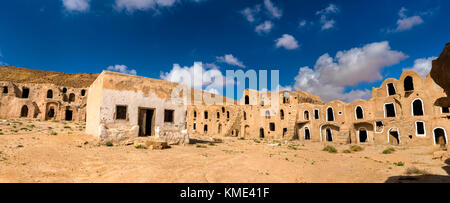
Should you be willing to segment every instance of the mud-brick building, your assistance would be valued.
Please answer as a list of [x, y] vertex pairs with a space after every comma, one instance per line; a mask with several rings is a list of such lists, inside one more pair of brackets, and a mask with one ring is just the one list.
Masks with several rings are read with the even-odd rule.
[[172, 97], [173, 90], [181, 85], [166, 81], [124, 74], [106, 71], [103, 71], [92, 84], [89, 88], [89, 93], [87, 101], [87, 115], [86, 132], [95, 136], [103, 140], [108, 140], [119, 141], [137, 137], [152, 136], [156, 137], [161, 136], [177, 136], [183, 134], [182, 132], [186, 127], [186, 108], [184, 96], [180, 94]]
[[51, 84], [29, 84], [0, 81], [1, 92], [0, 101], [0, 118], [34, 118], [44, 120], [72, 121], [83, 122], [86, 120], [86, 113], [85, 109], [87, 98], [87, 89], [81, 88], [61, 87]]

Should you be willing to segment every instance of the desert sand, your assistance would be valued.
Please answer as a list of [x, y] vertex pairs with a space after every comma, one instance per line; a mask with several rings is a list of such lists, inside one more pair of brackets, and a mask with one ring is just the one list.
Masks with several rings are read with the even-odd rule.
[[84, 133], [84, 123], [51, 122], [27, 119], [0, 120], [0, 182], [155, 182], [220, 183], [237, 182], [241, 183], [268, 182], [283, 183], [287, 182], [300, 183], [323, 182], [411, 182], [419, 181], [449, 182], [449, 160], [432, 159], [434, 151], [439, 150], [432, 147], [417, 147], [397, 146], [392, 154], [381, 153], [387, 148], [393, 147], [386, 145], [360, 145], [364, 150], [345, 154], [344, 150], [349, 149], [350, 145], [332, 145], [337, 149], [337, 153], [331, 153], [322, 150], [326, 145], [322, 143], [291, 141], [293, 142], [270, 140], [248, 140], [231, 137], [216, 139], [205, 137], [193, 137], [194, 144], [180, 146], [176, 145], [164, 150], [139, 149], [132, 145], [126, 146], [108, 146], [98, 144], [93, 137]]

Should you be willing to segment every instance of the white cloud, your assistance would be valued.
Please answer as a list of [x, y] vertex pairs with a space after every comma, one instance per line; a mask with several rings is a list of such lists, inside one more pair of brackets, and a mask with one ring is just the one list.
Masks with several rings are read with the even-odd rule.
[[253, 7], [255, 8], [250, 8], [248, 7], [241, 11], [241, 13], [247, 20], [247, 21], [251, 22], [255, 22], [256, 18], [256, 15], [260, 12], [261, 8], [261, 6], [260, 5], [256, 5], [256, 6]]
[[278, 8], [269, 0], [264, 0], [264, 5], [267, 10], [271, 16], [271, 17], [276, 18], [278, 19], [282, 17], [282, 10]]
[[403, 69], [403, 71], [408, 70], [412, 70], [416, 72], [422, 77], [426, 77], [431, 70], [432, 66], [432, 61], [436, 59], [438, 57], [430, 57], [426, 58], [420, 58], [415, 60], [414, 62], [414, 66], [410, 68]]
[[336, 14], [341, 11], [339, 9], [336, 5], [332, 4], [330, 4], [325, 8], [316, 12], [316, 15], [320, 15], [320, 19], [319, 21], [322, 26], [321, 27], [322, 30], [326, 30], [330, 29], [334, 27], [336, 22], [335, 20], [330, 18], [330, 15], [335, 14]]
[[237, 66], [243, 68], [245, 68], [245, 65], [235, 57], [231, 54], [225, 54], [227, 55], [223, 56], [216, 57], [218, 62], [226, 63], [230, 65]]
[[[125, 10], [130, 13], [131, 13], [137, 10], [143, 11], [150, 10], [157, 10], [160, 8], [164, 8], [171, 7], [177, 4], [178, 3], [182, 2], [182, 0], [115, 0], [115, 9], [119, 11]], [[183, 1], [199, 3], [207, 0], [185, 0]]]
[[301, 20], [299, 23], [299, 27], [303, 27], [306, 26], [307, 22], [306, 20]]
[[75, 11], [80, 12], [88, 11], [90, 7], [90, 0], [62, 0], [64, 8], [68, 11], [73, 12]]
[[265, 21], [265, 22], [257, 26], [256, 25], [255, 31], [259, 34], [263, 34], [268, 33], [272, 30], [273, 26], [273, 23], [270, 21]]
[[283, 34], [282, 37], [276, 40], [276, 48], [283, 47], [288, 50], [290, 50], [297, 49], [299, 46], [297, 40], [291, 35], [287, 34]]
[[195, 62], [193, 66], [190, 67], [186, 66], [182, 67], [178, 64], [174, 64], [172, 69], [170, 72], [162, 73], [160, 76], [162, 79], [187, 85], [187, 86], [191, 88], [202, 89], [206, 87], [207, 91], [213, 92], [218, 89], [223, 89], [223, 86], [227, 84], [233, 84], [233, 80], [227, 80], [220, 70], [214, 69], [206, 70], [201, 62]]
[[135, 69], [127, 69], [129, 68], [125, 65], [113, 65], [115, 66], [111, 66], [107, 67], [107, 70], [117, 72], [123, 73], [127, 74], [136, 75], [137, 73]]
[[368, 44], [361, 48], [355, 48], [344, 51], [339, 51], [333, 59], [327, 54], [322, 55], [316, 62], [314, 69], [307, 67], [300, 68], [298, 74], [295, 78], [295, 83], [292, 89], [306, 91], [312, 93], [321, 97], [326, 102], [334, 100], [353, 101], [359, 99], [366, 99], [370, 98], [371, 91], [366, 89], [364, 90], [352, 90], [346, 93], [346, 89], [362, 82], [373, 82], [382, 79], [381, 72], [383, 68], [397, 64], [408, 56], [399, 51], [391, 50], [388, 41]]
[[414, 26], [422, 24], [424, 22], [421, 16], [417, 15], [408, 17], [406, 14], [407, 9], [403, 7], [402, 7], [399, 12], [399, 14], [398, 14], [400, 18], [397, 21], [397, 25], [396, 29], [392, 30], [389, 30], [389, 32], [399, 32], [409, 30], [413, 28]]

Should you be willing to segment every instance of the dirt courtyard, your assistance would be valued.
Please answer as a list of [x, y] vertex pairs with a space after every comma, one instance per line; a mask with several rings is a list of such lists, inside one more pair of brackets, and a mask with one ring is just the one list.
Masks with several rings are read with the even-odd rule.
[[234, 182], [244, 183], [251, 182], [296, 182], [301, 183], [326, 182], [413, 182], [424, 176], [432, 178], [424, 179], [433, 182], [449, 182], [449, 162], [444, 160], [432, 160], [432, 153], [438, 149], [430, 147], [392, 147], [396, 150], [389, 154], [382, 153], [388, 146], [377, 146], [361, 145], [362, 151], [348, 153], [349, 145], [334, 145], [338, 153], [332, 153], [322, 150], [326, 145], [322, 143], [273, 141], [254, 139], [223, 138], [214, 140], [210, 138], [194, 138], [197, 143], [184, 146], [173, 146], [169, 149], [162, 150], [140, 149], [133, 146], [115, 146], [97, 145], [91, 136], [84, 134], [84, 124], [14, 119], [0, 120], [0, 182], [189, 182], [211, 183]]

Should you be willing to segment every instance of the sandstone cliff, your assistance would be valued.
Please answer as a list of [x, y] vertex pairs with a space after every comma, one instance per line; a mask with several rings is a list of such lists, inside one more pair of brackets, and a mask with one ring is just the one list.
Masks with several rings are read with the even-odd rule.
[[447, 95], [448, 96], [450, 96], [450, 43], [447, 43], [444, 49], [439, 58], [438, 58], [432, 62], [432, 68], [430, 74], [434, 81], [443, 88]]

